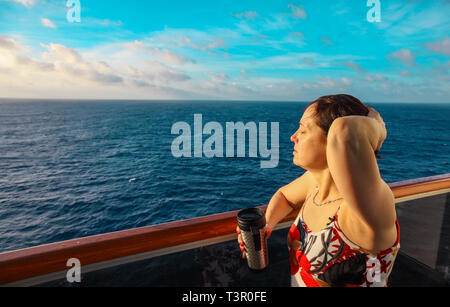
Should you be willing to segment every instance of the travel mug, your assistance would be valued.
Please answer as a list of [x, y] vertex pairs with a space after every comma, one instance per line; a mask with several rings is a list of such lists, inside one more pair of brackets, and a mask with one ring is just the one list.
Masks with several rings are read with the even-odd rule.
[[266, 222], [264, 212], [262, 209], [256, 208], [249, 208], [240, 211], [237, 215], [238, 225], [241, 231], [242, 238], [246, 247], [245, 255], [246, 255], [248, 265], [250, 269], [259, 270], [266, 268], [269, 263], [267, 245], [267, 239], [265, 229]]

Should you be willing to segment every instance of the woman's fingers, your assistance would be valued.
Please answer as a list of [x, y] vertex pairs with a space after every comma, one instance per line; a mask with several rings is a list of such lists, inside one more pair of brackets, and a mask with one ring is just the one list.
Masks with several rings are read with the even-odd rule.
[[382, 121], [381, 115], [372, 107], [368, 107], [369, 111], [368, 117], [374, 118], [375, 119], [379, 121]]
[[271, 236], [272, 230], [268, 225], [267, 223], [265, 227], [266, 234], [266, 238], [269, 238]]
[[[237, 225], [236, 230], [237, 235], [238, 233], [238, 241], [240, 249], [242, 253], [242, 259], [245, 259], [246, 257], [246, 247], [242, 237], [242, 235], [239, 227]], [[265, 232], [266, 238], [269, 238], [271, 236], [272, 230], [267, 223], [265, 227]]]
[[243, 240], [242, 237], [241, 232], [238, 226], [236, 228], [236, 232], [238, 235], [238, 241], [241, 246], [243, 244]]
[[385, 126], [384, 120], [383, 119], [380, 114], [380, 113], [377, 112], [374, 108], [370, 107], [369, 106], [369, 111], [370, 109], [368, 116], [369, 117], [376, 119], [378, 122], [384, 126]]
[[368, 117], [370, 117], [376, 120], [377, 120], [380, 125], [381, 128], [380, 139], [376, 150], [379, 151], [384, 141], [387, 137], [387, 132], [385, 123], [383, 119], [379, 113], [372, 107], [368, 107], [369, 111]]
[[245, 259], [245, 253], [246, 251], [245, 246], [240, 246], [240, 249], [242, 253], [242, 258]]
[[236, 232], [238, 235], [238, 241], [240, 248], [240, 249], [242, 253], [242, 259], [244, 259], [246, 258], [245, 253], [245, 242], [244, 244], [243, 239], [241, 233], [241, 232], [238, 226], [236, 228]]

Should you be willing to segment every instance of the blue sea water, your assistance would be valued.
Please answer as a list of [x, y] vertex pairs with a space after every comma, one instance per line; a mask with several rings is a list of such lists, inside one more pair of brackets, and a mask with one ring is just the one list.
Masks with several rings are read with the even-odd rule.
[[[303, 174], [304, 170], [292, 164], [292, 144], [289, 137], [296, 129], [306, 103], [297, 102], [175, 101], [88, 101], [0, 100], [0, 252], [80, 237], [144, 226], [267, 204], [277, 189]], [[381, 175], [387, 183], [409, 179], [450, 173], [450, 104], [373, 104], [385, 120], [388, 135], [380, 154], [385, 158], [378, 160]], [[194, 114], [203, 114], [203, 125], [214, 120], [224, 127], [226, 122], [279, 122], [279, 165], [275, 168], [262, 169], [259, 162], [265, 158], [243, 158], [175, 158], [171, 151], [172, 141], [178, 136], [170, 134], [173, 123], [184, 121], [194, 127]]]

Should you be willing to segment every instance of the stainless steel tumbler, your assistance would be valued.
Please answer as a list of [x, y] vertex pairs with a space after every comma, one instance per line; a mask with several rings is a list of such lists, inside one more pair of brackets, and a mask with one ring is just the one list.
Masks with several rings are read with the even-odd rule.
[[259, 270], [266, 268], [269, 263], [267, 245], [267, 239], [265, 229], [266, 222], [264, 212], [262, 209], [256, 208], [249, 208], [240, 211], [237, 216], [238, 221], [238, 225], [241, 231], [242, 238], [246, 247], [245, 255], [246, 255], [248, 265], [250, 269]]

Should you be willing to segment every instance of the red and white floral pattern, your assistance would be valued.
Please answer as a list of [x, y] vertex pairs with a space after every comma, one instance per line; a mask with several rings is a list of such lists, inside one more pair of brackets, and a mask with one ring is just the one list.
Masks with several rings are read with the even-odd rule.
[[326, 228], [318, 232], [311, 232], [302, 219], [302, 210], [291, 227], [288, 236], [288, 244], [290, 257], [291, 275], [291, 286], [318, 287], [322, 286], [371, 287], [382, 287], [387, 285], [387, 281], [400, 246], [400, 232], [398, 222], [396, 222], [397, 230], [397, 240], [391, 248], [374, 254], [367, 253], [361, 248], [347, 239], [338, 225], [338, 215], [336, 215]]

